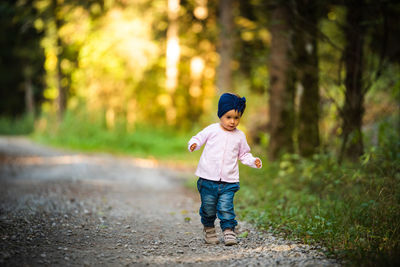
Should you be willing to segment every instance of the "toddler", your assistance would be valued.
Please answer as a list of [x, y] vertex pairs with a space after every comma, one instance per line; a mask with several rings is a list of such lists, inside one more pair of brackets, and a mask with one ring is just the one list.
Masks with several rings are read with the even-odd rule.
[[237, 128], [246, 106], [246, 99], [230, 93], [225, 93], [220, 97], [218, 105], [218, 116], [221, 122], [212, 124], [207, 127], [191, 138], [188, 144], [188, 148], [190, 152], [197, 150], [204, 144], [206, 145], [202, 154], [195, 174], [199, 177], [197, 184], [201, 199], [201, 206], [199, 212], [204, 229], [205, 242], [209, 244], [219, 244], [214, 225], [217, 215], [220, 221], [220, 226], [223, 232], [225, 245], [233, 245], [237, 244], [236, 234], [234, 230], [237, 223], [235, 216], [233, 203], [234, 195], [240, 188], [239, 179], [238, 158], [242, 163], [255, 168], [261, 168], [262, 164], [261, 160], [252, 156], [244, 133]]

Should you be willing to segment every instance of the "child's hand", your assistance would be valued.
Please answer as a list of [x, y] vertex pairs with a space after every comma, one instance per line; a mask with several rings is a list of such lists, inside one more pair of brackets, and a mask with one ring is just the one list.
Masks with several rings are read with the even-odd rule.
[[190, 147], [190, 151], [192, 152], [197, 148], [197, 144], [195, 143], [193, 143]]
[[255, 164], [257, 168], [261, 168], [261, 163], [260, 159], [256, 159], [255, 162]]

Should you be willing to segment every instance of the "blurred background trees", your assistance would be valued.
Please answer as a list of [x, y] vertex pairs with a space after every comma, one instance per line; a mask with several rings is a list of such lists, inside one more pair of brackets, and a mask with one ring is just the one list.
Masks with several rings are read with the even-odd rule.
[[400, 10], [400, 5], [395, 0], [354, 0], [350, 1], [330, 0], [319, 1], [303, 0], [282, 1], [240, 0], [100, 0], [80, 1], [58, 0], [5, 0], [0, 3], [1, 53], [0, 63], [1, 117], [17, 118], [25, 114], [36, 117], [35, 131], [57, 131], [67, 116], [112, 131], [117, 128], [127, 134], [133, 133], [138, 125], [167, 126], [176, 130], [187, 132], [216, 120], [216, 104], [220, 93], [231, 91], [247, 97], [248, 106], [242, 126], [251, 141], [260, 145], [272, 161], [286, 153], [298, 153], [306, 158], [320, 152], [335, 151], [340, 159], [356, 160], [365, 152], [365, 146], [376, 145], [384, 139], [385, 127], [399, 128], [398, 115], [400, 89], [399, 72], [400, 50], [399, 42], [400, 26], [397, 20]]
[[1, 53], [0, 74], [1, 114], [4, 116], [15, 116], [20, 115], [25, 112], [30, 113], [35, 113], [35, 108], [39, 108], [43, 99], [42, 93], [45, 87], [44, 78], [45, 73], [44, 68], [44, 53], [41, 47], [40, 42], [43, 37], [43, 33], [36, 30], [32, 23], [38, 15], [38, 11], [32, 5], [24, 6], [16, 5], [15, 1], [3, 1], [0, 6], [1, 10], [0, 22], [1, 32], [0, 48]]

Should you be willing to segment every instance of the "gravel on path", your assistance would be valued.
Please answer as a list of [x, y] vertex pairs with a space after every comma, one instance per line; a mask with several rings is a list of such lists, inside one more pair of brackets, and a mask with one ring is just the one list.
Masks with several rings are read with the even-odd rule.
[[[320, 247], [314, 247], [296, 242], [282, 239], [271, 234], [262, 232], [246, 222], [239, 223], [241, 233], [245, 233], [236, 246], [227, 247], [222, 244], [215, 245], [205, 245], [202, 236], [202, 228], [198, 214], [199, 198], [197, 194], [185, 188], [183, 184], [188, 174], [156, 166], [153, 161], [101, 154], [86, 154], [60, 150], [39, 145], [24, 137], [0, 137], [0, 266], [199, 266], [341, 266], [336, 260], [327, 258]], [[218, 226], [218, 233], [222, 240], [221, 232]]]

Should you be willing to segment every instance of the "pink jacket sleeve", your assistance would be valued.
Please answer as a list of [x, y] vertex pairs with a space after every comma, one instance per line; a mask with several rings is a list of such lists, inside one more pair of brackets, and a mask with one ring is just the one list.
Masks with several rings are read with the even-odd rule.
[[188, 143], [188, 149], [191, 153], [190, 149], [191, 145], [195, 143], [198, 145], [194, 151], [199, 150], [203, 144], [207, 141], [208, 136], [210, 132], [209, 129], [209, 127], [207, 127], [201, 131], [190, 139]]
[[262, 168], [262, 164], [261, 159], [257, 158], [259, 157], [254, 157], [250, 152], [250, 148], [248, 144], [245, 136], [243, 134], [243, 136], [240, 143], [239, 152], [239, 160], [244, 164], [251, 167], [256, 168], [258, 167], [255, 164], [255, 160], [258, 159], [260, 160], [261, 166]]

